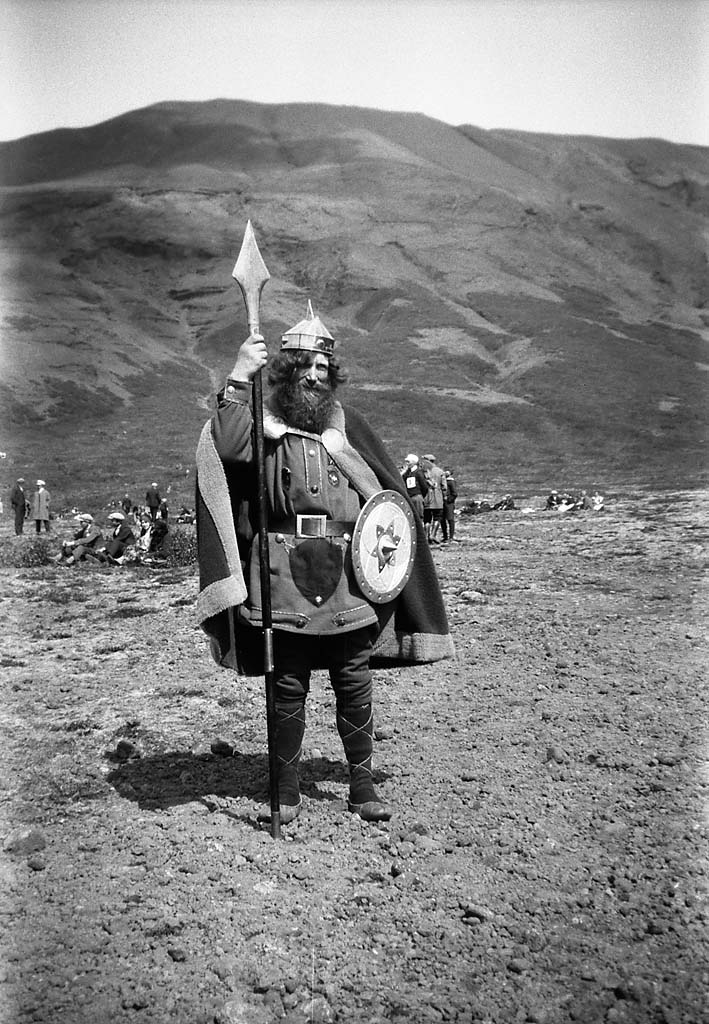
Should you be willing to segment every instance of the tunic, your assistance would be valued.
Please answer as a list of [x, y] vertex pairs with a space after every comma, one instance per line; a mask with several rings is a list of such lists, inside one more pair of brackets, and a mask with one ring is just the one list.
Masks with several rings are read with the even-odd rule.
[[[320, 436], [284, 425], [282, 436], [266, 440], [266, 477], [268, 493], [269, 551], [272, 615], [274, 628], [306, 634], [325, 635], [353, 630], [379, 622], [375, 606], [357, 588], [351, 563], [350, 540], [363, 500], [329, 455]], [[232, 383], [230, 395], [222, 401], [214, 420], [214, 445], [225, 466], [239, 470], [251, 465], [253, 458], [251, 435], [252, 418], [248, 403], [251, 386]], [[248, 600], [239, 608], [242, 619], [261, 625], [261, 591], [258, 537], [253, 537], [247, 559]], [[328, 536], [316, 536], [321, 530]]]
[[[372, 667], [426, 663], [455, 656], [436, 572], [420, 519], [415, 520], [417, 539], [415, 560], [406, 586], [394, 601], [373, 608], [353, 584], [347, 554], [327, 575], [325, 552], [340, 552], [353, 515], [365, 501], [386, 488], [407, 494], [399, 471], [367, 422], [353, 410], [336, 403], [330, 421], [320, 437], [291, 429], [277, 414], [275, 407], [264, 408], [265, 461], [269, 514], [269, 551], [275, 565], [295, 573], [295, 581], [289, 585], [284, 571], [275, 583], [280, 621], [274, 616], [274, 630], [308, 630], [316, 657], [311, 667], [329, 667], [324, 643], [318, 641], [318, 630], [327, 629], [329, 637], [357, 629], [365, 635], [372, 611], [376, 617], [378, 634], [370, 660]], [[197, 449], [196, 513], [200, 587], [196, 610], [197, 620], [210, 638], [212, 654], [219, 665], [233, 667], [246, 676], [263, 674], [263, 645], [259, 623], [258, 575], [254, 571], [254, 539], [257, 534], [256, 473], [252, 458], [251, 384], [228, 381], [215, 416], [204, 426]], [[316, 548], [305, 547], [292, 528], [293, 517], [303, 515], [348, 516], [340, 520], [325, 519], [326, 532], [341, 540], [336, 545], [319, 535]], [[313, 564], [321, 575], [309, 594], [306, 586]], [[331, 594], [321, 588], [328, 579], [335, 584]], [[276, 534], [282, 533], [287, 544], [278, 543]], [[301, 553], [303, 572], [297, 573]]]

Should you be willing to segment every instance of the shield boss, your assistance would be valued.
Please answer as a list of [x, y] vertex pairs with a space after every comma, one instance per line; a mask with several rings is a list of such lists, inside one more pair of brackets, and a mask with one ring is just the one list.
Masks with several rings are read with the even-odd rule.
[[410, 578], [416, 547], [416, 536], [414, 514], [407, 500], [396, 491], [384, 490], [371, 497], [361, 510], [355, 525], [351, 546], [353, 568], [357, 584], [365, 596], [374, 603], [386, 603], [397, 597]]

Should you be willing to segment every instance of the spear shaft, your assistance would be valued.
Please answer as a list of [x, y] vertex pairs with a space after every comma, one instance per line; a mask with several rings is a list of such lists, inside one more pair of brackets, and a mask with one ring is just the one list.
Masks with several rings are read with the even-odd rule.
[[[268, 501], [265, 464], [265, 440], [264, 436], [262, 370], [258, 369], [253, 381], [253, 413], [257, 500], [258, 530], [265, 682], [271, 823], [272, 838], [281, 838], [280, 823], [276, 737], [277, 726], [276, 719], [272, 617], [270, 578], [270, 564], [268, 542]], [[257, 245], [250, 219], [247, 224], [240, 252], [232, 275], [239, 285], [244, 299], [250, 335], [260, 333], [260, 301], [262, 289], [270, 277]]]

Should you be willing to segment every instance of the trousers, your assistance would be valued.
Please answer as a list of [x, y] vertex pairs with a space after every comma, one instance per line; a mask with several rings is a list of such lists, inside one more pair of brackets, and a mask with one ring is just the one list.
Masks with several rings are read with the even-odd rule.
[[274, 680], [276, 701], [283, 704], [297, 705], [303, 703], [309, 691], [311, 673], [314, 666], [326, 664], [338, 709], [344, 711], [351, 706], [358, 707], [372, 702], [372, 674], [369, 663], [374, 643], [378, 634], [378, 626], [374, 624], [363, 628], [335, 635], [321, 636], [307, 636], [276, 630], [273, 635], [274, 657]]

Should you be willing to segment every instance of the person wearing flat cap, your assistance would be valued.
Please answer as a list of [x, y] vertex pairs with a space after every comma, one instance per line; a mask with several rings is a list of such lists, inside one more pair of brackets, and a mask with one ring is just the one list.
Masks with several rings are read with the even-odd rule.
[[[401, 474], [367, 421], [338, 400], [338, 389], [347, 379], [334, 352], [335, 341], [309, 303], [306, 317], [283, 335], [280, 351], [270, 362], [263, 337], [253, 334], [240, 346], [234, 367], [217, 399], [217, 410], [202, 432], [197, 451], [197, 526], [200, 584], [196, 616], [211, 640], [212, 655], [219, 664], [237, 669], [244, 676], [264, 673], [252, 407], [252, 381], [267, 362], [270, 393], [264, 403], [265, 462], [273, 633], [276, 736], [280, 822], [288, 825], [302, 808], [298, 770], [305, 729], [305, 710], [312, 669], [327, 669], [335, 697], [337, 727], [349, 768], [348, 810], [367, 821], [388, 820], [393, 810], [373, 786], [373, 667], [419, 664], [454, 656], [440, 589], [420, 521], [411, 512]], [[393, 491], [410, 516], [417, 541], [410, 577], [394, 600], [379, 603], [364, 591], [352, 565], [353, 531], [362, 507], [380, 493]]]
[[79, 513], [74, 518], [78, 527], [71, 540], [63, 542], [61, 552], [55, 561], [60, 562], [66, 559], [66, 564], [72, 565], [85, 559], [87, 555], [94, 555], [103, 538], [101, 530], [94, 521], [94, 517], [89, 513]]
[[10, 494], [10, 502], [14, 515], [14, 524], [15, 534], [19, 536], [23, 534], [24, 523], [27, 513], [27, 500], [25, 490], [25, 479], [20, 476], [14, 484]]
[[97, 554], [100, 560], [115, 565], [120, 565], [123, 557], [128, 546], [134, 544], [136, 539], [123, 513], [115, 511], [107, 516], [112, 532], [104, 549]]
[[46, 488], [45, 481], [39, 478], [36, 482], [36, 490], [32, 496], [32, 517], [35, 522], [36, 533], [39, 534], [43, 524], [46, 532], [50, 532], [50, 495]]

